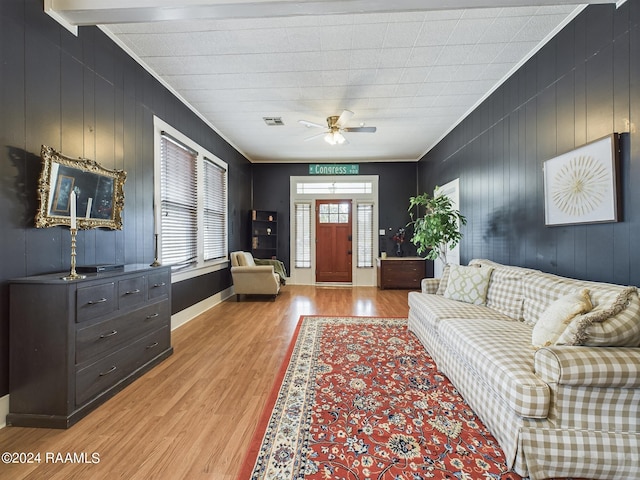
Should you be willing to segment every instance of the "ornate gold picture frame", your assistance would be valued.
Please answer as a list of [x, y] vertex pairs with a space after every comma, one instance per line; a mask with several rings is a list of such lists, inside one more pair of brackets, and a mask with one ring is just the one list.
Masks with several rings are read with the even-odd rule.
[[75, 159], [66, 156], [43, 144], [41, 150], [42, 168], [38, 188], [39, 206], [35, 219], [35, 226], [39, 228], [53, 227], [59, 225], [71, 225], [70, 196], [73, 190], [76, 194], [76, 214], [78, 229], [104, 228], [122, 229], [122, 211], [124, 207], [124, 195], [123, 188], [126, 178], [126, 171], [105, 169], [95, 161], [81, 158]]
[[619, 199], [618, 173], [619, 167], [618, 134], [609, 135], [581, 147], [544, 162], [545, 226], [559, 225], [614, 222], [618, 221]]

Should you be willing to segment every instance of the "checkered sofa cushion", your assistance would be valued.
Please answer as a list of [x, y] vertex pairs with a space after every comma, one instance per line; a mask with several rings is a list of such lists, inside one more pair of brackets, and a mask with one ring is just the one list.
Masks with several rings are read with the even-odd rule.
[[538, 271], [521, 267], [507, 266], [485, 259], [474, 259], [469, 262], [469, 265], [489, 267], [494, 269], [492, 274], [486, 299], [486, 305], [491, 308], [495, 309], [515, 320], [523, 321], [523, 303], [524, 299], [523, 290], [524, 279], [527, 275]]
[[408, 297], [409, 306], [420, 319], [434, 328], [442, 319], [457, 318], [466, 318], [477, 319], [488, 318], [509, 321], [508, 317], [497, 311], [482, 305], [475, 305], [449, 299], [441, 295], [431, 294], [426, 294], [419, 292], [409, 292]]
[[450, 264], [446, 264], [443, 269], [442, 276], [439, 283], [437, 291], [435, 293], [439, 295], [443, 295], [446, 290], [450, 273]]
[[442, 341], [447, 343], [468, 366], [476, 371], [480, 378], [491, 380], [485, 383], [500, 397], [519, 415], [532, 418], [545, 418], [548, 412], [551, 396], [549, 386], [533, 373], [534, 351], [530, 344], [531, 332], [532, 328], [524, 323], [511, 320], [482, 319], [448, 319], [439, 323], [438, 330]]
[[612, 302], [620, 292], [626, 288], [625, 286], [596, 282], [583, 281], [541, 272], [534, 272], [527, 276], [524, 286], [524, 321], [530, 325], [534, 325], [543, 311], [552, 303], [560, 297], [584, 288], [589, 289], [590, 296], [594, 309]]

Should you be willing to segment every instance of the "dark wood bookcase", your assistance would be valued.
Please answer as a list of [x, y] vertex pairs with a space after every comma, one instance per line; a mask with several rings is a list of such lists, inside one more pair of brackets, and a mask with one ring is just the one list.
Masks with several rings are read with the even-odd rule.
[[251, 251], [254, 258], [259, 258], [268, 259], [277, 258], [278, 250], [278, 214], [276, 211], [256, 210], [250, 210], [251, 241]]

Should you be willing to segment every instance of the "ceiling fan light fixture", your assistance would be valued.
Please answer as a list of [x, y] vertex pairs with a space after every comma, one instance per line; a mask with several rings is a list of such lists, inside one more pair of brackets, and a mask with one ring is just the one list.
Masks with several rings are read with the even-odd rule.
[[346, 139], [340, 132], [336, 131], [331, 131], [333, 132], [329, 132], [324, 136], [324, 140], [331, 145], [342, 144], [346, 143]]
[[333, 132], [329, 132], [324, 136], [324, 140], [331, 145], [335, 145], [336, 143]]

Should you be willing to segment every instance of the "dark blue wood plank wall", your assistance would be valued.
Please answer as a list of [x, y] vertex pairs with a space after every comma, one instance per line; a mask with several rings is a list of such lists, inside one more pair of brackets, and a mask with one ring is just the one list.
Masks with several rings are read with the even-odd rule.
[[[67, 228], [57, 227], [45, 229], [34, 229], [34, 216], [37, 206], [37, 183], [41, 166], [39, 155], [41, 144], [47, 144], [69, 156], [92, 158], [109, 168], [118, 168], [127, 171], [122, 231], [97, 230], [81, 231], [78, 236], [78, 264], [115, 263], [150, 263], [153, 259], [153, 115], [158, 115], [229, 164], [230, 249], [246, 248], [248, 235], [245, 216], [251, 205], [251, 164], [97, 28], [81, 27], [77, 38], [44, 14], [41, 0], [0, 0], [0, 181], [0, 222], [3, 232], [0, 242], [0, 397], [8, 392], [8, 280], [12, 278], [69, 269], [70, 238]], [[232, 281], [226, 269], [175, 284], [172, 311], [179, 311], [229, 287]]]
[[[640, 122], [640, 1], [630, 0], [617, 9], [612, 5], [593, 5], [587, 8], [514, 74], [419, 162], [419, 191], [428, 191], [455, 178], [460, 178], [462, 212], [468, 219], [461, 245], [462, 262], [480, 257], [583, 279], [640, 285], [640, 255], [637, 250], [640, 240]], [[622, 221], [616, 223], [545, 227], [542, 167], [544, 161], [613, 132], [621, 133], [621, 159]]]

